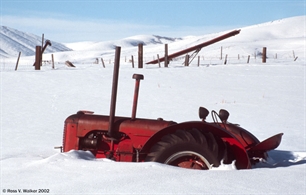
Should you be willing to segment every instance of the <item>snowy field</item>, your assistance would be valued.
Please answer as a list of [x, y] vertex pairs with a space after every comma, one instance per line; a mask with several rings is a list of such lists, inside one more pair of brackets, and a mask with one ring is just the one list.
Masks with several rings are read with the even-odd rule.
[[[16, 58], [1, 59], [0, 67], [1, 99], [1, 125], [1, 194], [20, 194], [19, 190], [33, 194], [43, 193], [54, 194], [306, 194], [306, 70], [305, 17], [303, 16], [242, 28], [240, 34], [217, 44], [205, 48], [199, 53], [201, 60], [199, 68], [196, 60], [188, 68], [182, 65], [183, 60], [171, 62], [169, 68], [160, 68], [156, 65], [145, 65], [144, 69], [132, 68], [128, 59], [132, 54], [137, 59], [137, 49], [132, 38], [106, 43], [71, 43], [66, 45], [75, 51], [53, 53], [56, 59], [55, 70], [48, 64], [44, 64], [39, 71], [35, 71], [33, 65], [34, 56], [25, 56], [21, 58], [18, 70], [14, 71]], [[108, 61], [114, 57], [114, 45], [122, 46], [116, 115], [121, 116], [131, 116], [134, 87], [133, 73], [143, 74], [145, 78], [141, 81], [137, 117], [142, 118], [162, 118], [179, 122], [198, 120], [198, 107], [203, 106], [210, 110], [227, 109], [230, 113], [229, 121], [240, 125], [251, 132], [261, 141], [278, 133], [284, 133], [281, 144], [276, 150], [270, 151], [268, 161], [260, 163], [248, 170], [237, 170], [234, 165], [223, 165], [210, 171], [189, 170], [156, 163], [128, 163], [116, 162], [106, 159], [95, 159], [91, 153], [82, 151], [73, 151], [61, 153], [53, 146], [61, 146], [64, 121], [68, 116], [80, 110], [90, 110], [98, 114], [109, 115], [113, 64]], [[201, 43], [223, 33], [169, 40], [163, 38], [161, 43], [157, 44], [154, 36], [137, 36], [133, 38], [148, 43], [144, 46], [145, 62], [150, 61], [157, 54], [163, 56], [164, 43], [168, 43], [170, 53]], [[269, 49], [267, 63], [261, 63], [260, 55], [263, 45]], [[221, 45], [230, 58], [226, 66], [219, 58]], [[102, 57], [106, 60], [105, 69], [101, 63], [93, 65], [94, 59]], [[66, 60], [72, 61], [76, 67], [72, 68], [63, 65]], [[247, 55], [251, 56], [250, 64], [245, 62]], [[50, 59], [50, 54], [44, 54], [44, 60]], [[207, 121], [212, 121], [210, 116]]]

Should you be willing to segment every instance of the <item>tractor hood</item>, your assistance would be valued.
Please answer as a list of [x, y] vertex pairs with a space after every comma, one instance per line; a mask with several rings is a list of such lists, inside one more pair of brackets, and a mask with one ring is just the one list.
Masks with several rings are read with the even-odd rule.
[[[137, 118], [133, 120], [128, 117], [124, 117], [116, 116], [114, 120], [114, 128], [116, 132], [123, 133], [129, 136], [141, 136], [150, 137], [158, 131], [168, 126], [176, 124], [175, 122], [171, 121], [166, 121], [162, 119], [156, 119], [158, 120], [150, 119], [151, 120], [145, 119], [141, 119]], [[78, 113], [70, 116], [65, 121], [66, 125], [69, 124], [75, 124], [76, 135], [79, 137], [83, 137], [89, 132], [94, 130], [98, 130], [107, 131], [109, 127], [109, 116], [101, 115], [96, 115], [92, 112], [86, 111], [79, 111]]]

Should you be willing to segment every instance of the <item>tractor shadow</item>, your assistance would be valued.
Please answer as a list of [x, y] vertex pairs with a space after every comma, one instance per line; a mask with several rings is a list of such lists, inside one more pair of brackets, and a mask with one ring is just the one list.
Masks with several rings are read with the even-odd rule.
[[254, 165], [252, 168], [273, 168], [284, 167], [288, 167], [296, 165], [306, 164], [306, 152], [299, 152], [285, 151], [277, 150], [273, 150], [268, 152], [268, 158], [266, 161], [260, 162]]

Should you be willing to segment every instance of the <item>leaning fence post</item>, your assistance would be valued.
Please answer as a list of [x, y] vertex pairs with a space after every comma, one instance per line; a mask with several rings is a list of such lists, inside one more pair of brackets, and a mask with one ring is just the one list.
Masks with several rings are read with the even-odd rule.
[[18, 66], [21, 53], [20, 51], [19, 53], [16, 64], [15, 68], [15, 72], [17, 70]]
[[101, 58], [101, 62], [104, 68], [105, 68], [105, 64], [103, 58]]
[[224, 64], [225, 66], [227, 64], [227, 60], [228, 54], [226, 54]]
[[293, 49], [293, 57], [295, 60], [295, 53]]
[[249, 63], [250, 59], [250, 55], [248, 55], [248, 58], [247, 63]]

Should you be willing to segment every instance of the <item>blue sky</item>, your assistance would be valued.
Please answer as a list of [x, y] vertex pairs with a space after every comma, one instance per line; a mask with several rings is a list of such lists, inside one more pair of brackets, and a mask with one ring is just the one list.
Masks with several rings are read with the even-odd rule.
[[181, 37], [191, 35], [200, 35], [234, 29], [289, 17], [306, 15], [306, 0], [246, 0], [230, 1], [180, 0], [150, 0], [135, 1], [127, 0], [87, 0], [1, 0], [1, 17], [0, 21], [2, 25], [38, 35], [44, 33], [46, 38], [59, 42], [96, 41], [103, 41], [120, 39], [135, 35], [146, 34], [152, 34], [173, 37]]

